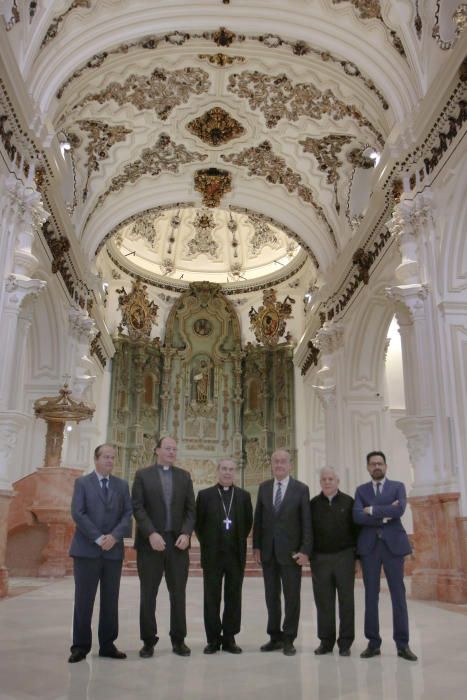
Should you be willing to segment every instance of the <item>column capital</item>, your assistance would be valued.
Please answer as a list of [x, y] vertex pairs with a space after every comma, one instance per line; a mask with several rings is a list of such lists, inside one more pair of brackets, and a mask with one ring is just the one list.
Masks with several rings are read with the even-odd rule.
[[80, 308], [71, 308], [68, 315], [69, 319], [69, 325], [71, 333], [79, 338], [84, 335], [84, 341], [89, 342], [93, 339], [97, 332], [95, 321], [90, 317], [87, 311]]
[[11, 273], [7, 278], [5, 282], [5, 287], [6, 295], [5, 306], [11, 310], [16, 310], [18, 313], [26, 300], [35, 301], [41, 292], [47, 285], [46, 281], [38, 279], [32, 279], [23, 275]]
[[331, 354], [343, 346], [344, 328], [343, 324], [339, 323], [334, 323], [325, 323], [323, 327], [317, 332], [314, 342], [317, 347], [325, 354]]
[[409, 284], [407, 285], [398, 285], [386, 288], [386, 296], [394, 302], [396, 315], [399, 325], [402, 326], [407, 324], [407, 319], [411, 323], [418, 319], [425, 317], [425, 302], [429, 293], [429, 287], [425, 284]]

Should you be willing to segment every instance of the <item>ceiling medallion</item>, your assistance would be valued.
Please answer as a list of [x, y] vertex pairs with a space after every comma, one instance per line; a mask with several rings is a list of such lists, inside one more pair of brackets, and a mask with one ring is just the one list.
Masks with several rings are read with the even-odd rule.
[[267, 289], [263, 291], [263, 305], [257, 310], [252, 307], [249, 312], [250, 322], [250, 328], [254, 332], [257, 342], [267, 346], [277, 345], [280, 337], [284, 336], [286, 325], [286, 319], [292, 318], [292, 304], [296, 303], [294, 299], [288, 296], [281, 302], [277, 301], [275, 289]]
[[228, 114], [225, 110], [220, 107], [213, 107], [199, 117], [191, 121], [187, 126], [188, 130], [204, 142], [212, 146], [216, 146], [224, 144], [241, 135], [245, 132], [244, 127], [235, 119]]
[[231, 174], [227, 171], [214, 168], [199, 170], [194, 173], [194, 185], [196, 191], [202, 193], [203, 205], [207, 207], [219, 207], [222, 196], [231, 191], [231, 184], [232, 178]]

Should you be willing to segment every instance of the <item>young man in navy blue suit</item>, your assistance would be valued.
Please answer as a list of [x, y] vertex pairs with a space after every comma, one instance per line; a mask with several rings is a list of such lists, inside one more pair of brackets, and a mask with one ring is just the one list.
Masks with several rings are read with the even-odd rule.
[[354, 521], [362, 527], [358, 538], [357, 551], [360, 555], [365, 589], [365, 635], [368, 640], [368, 648], [361, 653], [361, 658], [369, 658], [380, 655], [381, 638], [379, 632], [378, 606], [380, 586], [381, 567], [383, 567], [391, 596], [393, 615], [393, 637], [396, 644], [398, 656], [410, 661], [418, 660], [409, 647], [409, 630], [408, 615], [404, 582], [404, 557], [411, 553], [411, 545], [401, 521], [407, 502], [405, 487], [403, 483], [386, 479], [387, 464], [384, 453], [380, 451], [372, 451], [367, 456], [367, 468], [372, 480], [360, 486], [356, 490], [353, 512]]
[[125, 659], [126, 654], [118, 650], [114, 643], [118, 635], [118, 602], [121, 573], [124, 554], [123, 538], [130, 535], [132, 509], [127, 481], [111, 475], [116, 453], [111, 445], [104, 444], [97, 447], [94, 453], [95, 471], [77, 479], [75, 483], [71, 507], [71, 513], [77, 527], [69, 550], [74, 562], [75, 596], [73, 626], [73, 641], [68, 662], [75, 663], [83, 660], [90, 651], [92, 642], [91, 623], [93, 608], [98, 585], [100, 584], [100, 609], [98, 635], [99, 641], [99, 656], [115, 659]]

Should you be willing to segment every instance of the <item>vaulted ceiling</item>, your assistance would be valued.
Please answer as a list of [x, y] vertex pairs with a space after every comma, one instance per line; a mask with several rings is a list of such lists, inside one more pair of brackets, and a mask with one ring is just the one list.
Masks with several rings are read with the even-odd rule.
[[[71, 187], [63, 189], [74, 227], [89, 260], [105, 245], [112, 246], [114, 256], [124, 236], [137, 237], [133, 230], [158, 230], [159, 260], [146, 239], [140, 244], [141, 262], [144, 249], [162, 274], [183, 274], [175, 256], [184, 246], [170, 243], [169, 223], [177, 215], [189, 226], [185, 234], [174, 234], [187, 242], [196, 235], [198, 217], [214, 216], [213, 240], [226, 252], [223, 273], [232, 274], [232, 232], [227, 226], [234, 216], [240, 228], [245, 224], [242, 274], [247, 276], [248, 256], [259, 221], [283, 241], [275, 248], [270, 234], [255, 239], [267, 265], [285, 255], [298, 239], [316, 269], [326, 270], [334, 263], [354, 233], [367, 201], [360, 191], [370, 192], [379, 154], [387, 152], [388, 140], [421, 96], [421, 80], [413, 47], [416, 31], [413, 3], [406, 0], [294, 0], [166, 1], [120, 0], [64, 0], [52, 3], [31, 24], [21, 60], [31, 93], [51, 137], [62, 144], [62, 172], [69, 172]], [[208, 252], [193, 245], [191, 258], [208, 268]], [[72, 149], [63, 152], [65, 141]]]

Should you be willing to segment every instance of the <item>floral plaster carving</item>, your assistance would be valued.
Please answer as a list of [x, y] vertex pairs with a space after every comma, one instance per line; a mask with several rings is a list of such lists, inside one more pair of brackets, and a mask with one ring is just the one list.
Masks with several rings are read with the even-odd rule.
[[332, 228], [327, 220], [323, 208], [317, 203], [312, 190], [301, 183], [301, 175], [286, 165], [285, 159], [273, 153], [270, 141], [264, 141], [259, 146], [246, 148], [238, 154], [222, 155], [221, 158], [227, 162], [248, 168], [248, 174], [263, 177], [268, 183], [284, 185], [289, 193], [296, 192], [303, 201], [313, 206], [319, 218], [325, 223], [332, 238], [334, 245], [337, 249], [337, 242]]
[[215, 107], [205, 112], [204, 114], [188, 123], [187, 127], [190, 132], [194, 134], [202, 141], [212, 146], [218, 146], [227, 143], [241, 135], [245, 132], [244, 127], [221, 107]]
[[140, 158], [126, 165], [122, 174], [113, 178], [109, 187], [98, 199], [88, 219], [110, 194], [120, 191], [126, 184], [135, 182], [145, 175], [157, 176], [162, 172], [178, 173], [180, 165], [207, 159], [207, 155], [188, 151], [184, 145], [178, 145], [165, 133], [161, 133], [154, 147], [144, 149]]
[[452, 16], [453, 24], [455, 27], [455, 37], [450, 41], [442, 39], [440, 32], [441, 32], [440, 25], [440, 16], [442, 0], [437, 0], [436, 4], [435, 23], [432, 30], [432, 35], [442, 50], [450, 50], [456, 43], [459, 37], [462, 33], [464, 31], [467, 19], [467, 3], [460, 4]]
[[194, 237], [187, 242], [187, 252], [190, 257], [195, 257], [200, 254], [207, 254], [213, 258], [218, 259], [218, 243], [213, 239], [212, 234], [215, 224], [212, 213], [208, 211], [202, 211], [197, 213], [193, 223], [196, 233]]
[[219, 67], [223, 67], [237, 63], [244, 63], [246, 59], [241, 56], [230, 56], [223, 53], [218, 53], [214, 54], [198, 54], [198, 58], [201, 60], [206, 60], [212, 65]]
[[126, 234], [128, 239], [133, 240], [143, 239], [147, 241], [150, 246], [154, 248], [158, 238], [157, 230], [155, 225], [158, 217], [145, 216], [147, 217], [141, 217], [135, 221], [132, 227]]
[[341, 135], [332, 134], [320, 139], [318, 138], [308, 137], [304, 140], [299, 142], [303, 147], [304, 152], [308, 152], [313, 154], [317, 160], [319, 165], [319, 170], [326, 172], [327, 182], [334, 185], [336, 209], [339, 213], [340, 207], [337, 196], [337, 186], [339, 178], [338, 168], [344, 163], [338, 157], [344, 147], [352, 141], [352, 137]]
[[[211, 40], [218, 44], [219, 32], [205, 32], [201, 34], [173, 32], [172, 34], [160, 35], [153, 35], [131, 43], [121, 44], [115, 48], [95, 55], [80, 68], [73, 72], [71, 76], [62, 84], [57, 92], [57, 99], [61, 98], [65, 89], [75, 80], [88, 71], [97, 69], [111, 56], [125, 54], [143, 49], [148, 50], [155, 50], [161, 45], [172, 44], [178, 47], [188, 41], [201, 39], [206, 40]], [[253, 42], [258, 42], [267, 47], [273, 49], [279, 47], [289, 47], [295, 55], [302, 56], [311, 53], [324, 63], [330, 62], [340, 66], [348, 77], [359, 79], [371, 91], [376, 95], [385, 110], [389, 108], [387, 101], [371, 79], [365, 76], [360, 70], [357, 65], [350, 61], [342, 59], [328, 51], [317, 49], [302, 41], [295, 42], [271, 35], [251, 35], [247, 37], [240, 35], [235, 36], [235, 41], [242, 42], [246, 38]]]
[[[95, 120], [79, 120], [75, 123], [88, 134], [88, 144], [86, 148], [87, 161], [85, 165], [87, 172], [87, 176], [83, 191], [83, 202], [87, 197], [89, 180], [93, 172], [97, 172], [100, 166], [100, 162], [106, 159], [112, 146], [117, 143], [125, 140], [126, 136], [133, 131], [122, 126], [111, 126], [101, 121]], [[70, 139], [80, 139], [69, 131], [66, 133]]]
[[268, 224], [258, 216], [249, 215], [249, 219], [254, 228], [254, 232], [249, 241], [249, 252], [252, 257], [259, 255], [263, 248], [267, 245], [273, 248], [278, 248], [280, 244], [275, 234]]
[[335, 97], [330, 89], [321, 92], [313, 83], [300, 83], [294, 84], [284, 73], [272, 76], [256, 71], [245, 71], [238, 74], [232, 74], [229, 78], [228, 91], [248, 101], [251, 110], [259, 109], [263, 114], [268, 128], [274, 128], [282, 118], [292, 122], [297, 121], [302, 115], [315, 119], [320, 119], [324, 116], [339, 120], [349, 117], [357, 122], [358, 126], [365, 127], [375, 135], [379, 143], [383, 146], [384, 142], [382, 134], [367, 120], [355, 106], [347, 104]]
[[90, 8], [91, 4], [90, 0], [73, 0], [67, 10], [53, 20], [48, 29], [41, 44], [41, 49], [47, 45], [52, 39], [56, 37], [59, 31], [61, 25], [67, 16], [74, 10], [78, 8]]
[[209, 168], [205, 170], [199, 170], [195, 172], [194, 179], [195, 190], [202, 193], [203, 205], [209, 207], [219, 207], [222, 196], [231, 191], [231, 182], [232, 176], [228, 171], [220, 170], [216, 168]]
[[170, 71], [157, 67], [149, 76], [132, 74], [122, 83], [113, 82], [99, 92], [89, 94], [73, 108], [82, 107], [91, 102], [103, 104], [113, 99], [119, 106], [131, 104], [139, 111], [148, 110], [154, 110], [158, 117], [165, 121], [176, 106], [187, 102], [193, 94], [198, 95], [207, 92], [210, 86], [208, 73], [200, 68], [189, 67]]
[[363, 20], [370, 19], [379, 19], [389, 31], [393, 45], [401, 56], [406, 57], [404, 48], [400, 38], [396, 32], [387, 27], [381, 13], [381, 6], [379, 0], [332, 0], [333, 4], [351, 3], [356, 8], [359, 18]]

